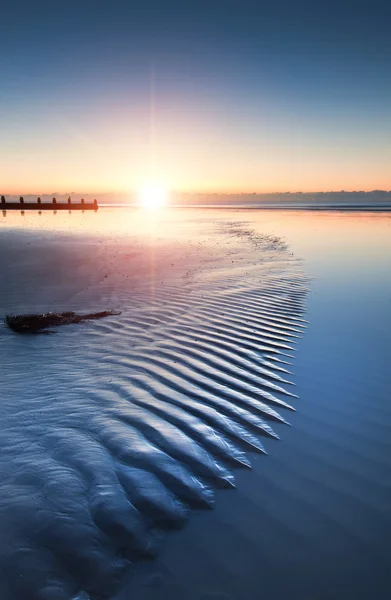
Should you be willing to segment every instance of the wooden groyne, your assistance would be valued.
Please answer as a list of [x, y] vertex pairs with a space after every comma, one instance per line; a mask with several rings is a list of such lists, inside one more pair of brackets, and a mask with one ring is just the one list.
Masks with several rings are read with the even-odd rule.
[[52, 201], [48, 202], [42, 202], [39, 196], [35, 202], [25, 202], [24, 198], [21, 195], [19, 202], [7, 202], [5, 196], [1, 196], [0, 208], [4, 211], [9, 210], [36, 210], [40, 211], [45, 210], [50, 210], [54, 211], [61, 210], [98, 210], [98, 204], [96, 199], [89, 203], [85, 202], [83, 198], [77, 202], [72, 202], [70, 196], [66, 202], [57, 202], [56, 198], [52, 198]]

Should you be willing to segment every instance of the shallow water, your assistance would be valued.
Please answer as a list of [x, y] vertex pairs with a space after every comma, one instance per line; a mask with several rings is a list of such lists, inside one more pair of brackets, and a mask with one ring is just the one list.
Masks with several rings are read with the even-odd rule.
[[233, 468], [250, 466], [247, 450], [264, 452], [260, 437], [277, 437], [270, 423], [284, 423], [294, 397], [287, 369], [294, 346], [304, 327], [303, 312], [307, 283], [300, 264], [277, 237], [256, 234], [242, 224], [221, 220], [202, 223], [197, 216], [187, 222], [183, 215], [153, 215], [141, 234], [140, 214], [106, 211], [93, 221], [80, 215], [69, 233], [66, 229], [72, 215], [53, 228], [54, 217], [31, 216], [29, 229], [17, 230], [21, 220], [10, 218], [1, 242], [4, 257], [2, 310], [6, 312], [115, 309], [122, 314], [80, 327], [71, 326], [52, 336], [17, 336], [3, 327], [1, 357], [4, 373], [1, 444], [4, 460], [1, 466], [3, 541], [0, 552], [3, 569], [3, 597], [66, 598], [83, 592], [93, 598], [109, 597], [122, 570], [133, 562], [156, 553], [162, 531], [182, 526], [190, 509], [213, 507], [215, 489], [234, 486]]
[[[391, 227], [390, 215], [256, 211], [172, 210], [154, 214], [133, 210], [102, 209], [95, 214], [45, 215], [8, 213], [1, 223], [2, 311], [120, 309], [121, 316], [105, 321], [62, 329], [57, 335], [25, 338], [0, 328], [3, 390], [1, 437], [2, 465], [0, 518], [4, 535], [0, 550], [3, 573], [0, 589], [4, 598], [30, 598], [111, 597], [124, 568], [127, 581], [120, 585], [118, 598], [230, 598], [281, 597], [293, 591], [303, 597], [360, 597], [374, 585], [386, 587], [386, 539], [391, 531], [389, 510], [391, 409], [388, 402], [391, 331]], [[214, 505], [215, 490], [232, 485], [235, 472], [238, 490], [219, 494], [216, 510], [194, 514], [185, 530], [162, 542], [161, 532], [182, 526], [190, 510]], [[129, 569], [129, 564], [155, 553], [164, 544], [158, 559]], [[265, 448], [271, 455], [265, 460], [252, 452]], [[253, 472], [236, 470], [252, 461]], [[277, 434], [283, 439], [277, 444], [270, 438]], [[292, 366], [291, 354], [299, 346]]]
[[[218, 494], [216, 512], [196, 515], [183, 533], [169, 538], [163, 552], [153, 566], [141, 566], [131, 578], [125, 593], [118, 595], [118, 600], [127, 597], [157, 600], [164, 598], [255, 600], [262, 596], [273, 599], [290, 597], [331, 599], [386, 598], [391, 595], [389, 542], [391, 531], [391, 380], [391, 215], [275, 212], [247, 212], [248, 219], [256, 230], [283, 236], [293, 251], [304, 259], [303, 268], [311, 278], [306, 314], [309, 323], [293, 363], [299, 398], [295, 404], [297, 411], [290, 419], [292, 427], [283, 430], [281, 443], [273, 444], [266, 459], [255, 457], [252, 472], [238, 472], [235, 494]], [[238, 214], [245, 220], [245, 211]]]

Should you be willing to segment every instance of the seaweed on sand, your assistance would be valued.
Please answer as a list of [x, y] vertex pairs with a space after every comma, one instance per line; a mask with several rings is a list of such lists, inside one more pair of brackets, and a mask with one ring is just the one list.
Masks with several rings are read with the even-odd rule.
[[109, 316], [121, 314], [119, 312], [111, 311], [103, 311], [99, 312], [80, 315], [74, 312], [51, 313], [53, 312], [38, 314], [16, 315], [6, 315], [6, 324], [14, 331], [18, 333], [50, 333], [50, 331], [42, 331], [48, 328], [57, 326], [84, 322], [85, 321], [103, 318]]

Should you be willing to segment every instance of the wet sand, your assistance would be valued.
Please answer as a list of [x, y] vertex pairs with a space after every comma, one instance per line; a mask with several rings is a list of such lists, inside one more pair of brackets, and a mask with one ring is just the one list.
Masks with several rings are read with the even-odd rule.
[[[10, 560], [23, 569], [34, 598], [82, 598], [81, 588], [92, 597], [173, 598], [281, 598], [293, 593], [306, 598], [364, 598], [375, 588], [379, 597], [388, 590], [387, 540], [391, 531], [389, 507], [391, 410], [389, 406], [390, 319], [391, 216], [252, 211], [169, 211], [160, 216], [110, 209], [100, 215], [20, 217], [2, 223], [2, 311], [121, 309], [122, 315], [108, 322], [66, 327], [55, 336], [22, 338], [0, 329], [5, 401], [2, 410], [2, 453], [8, 451], [9, 461], [3, 465], [1, 522], [9, 523], [0, 553], [3, 568]], [[24, 597], [17, 574], [8, 569], [2, 577], [3, 598]], [[68, 531], [59, 515], [74, 519]], [[139, 562], [143, 556], [158, 553], [156, 559]], [[236, 490], [218, 490], [232, 485], [235, 476]], [[48, 525], [56, 533], [47, 537]]]

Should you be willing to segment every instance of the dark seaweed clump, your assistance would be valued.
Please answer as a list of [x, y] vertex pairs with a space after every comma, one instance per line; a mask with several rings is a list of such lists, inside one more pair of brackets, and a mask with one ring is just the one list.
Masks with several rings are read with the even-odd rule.
[[14, 331], [18, 333], [50, 333], [46, 329], [53, 327], [70, 324], [79, 323], [90, 320], [99, 319], [109, 316], [121, 314], [119, 312], [109, 311], [100, 311], [102, 312], [92, 313], [81, 315], [71, 312], [34, 314], [20, 315], [6, 315], [6, 324]]

